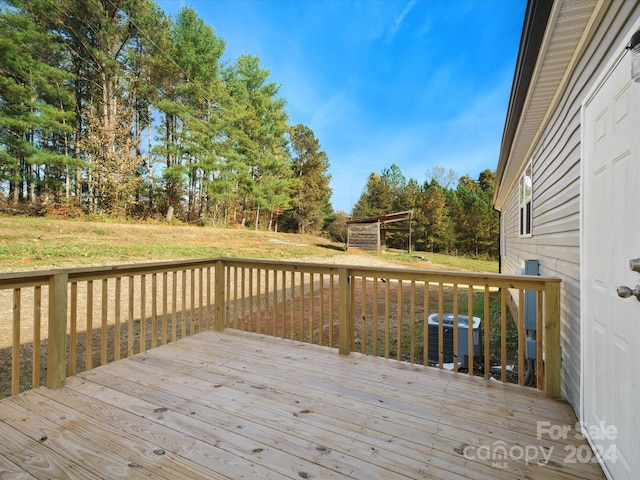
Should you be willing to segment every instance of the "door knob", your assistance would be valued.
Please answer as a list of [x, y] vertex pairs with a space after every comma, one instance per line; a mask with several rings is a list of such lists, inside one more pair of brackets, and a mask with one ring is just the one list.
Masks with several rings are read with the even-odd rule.
[[619, 286], [617, 289], [617, 293], [619, 297], [623, 298], [627, 298], [633, 295], [634, 296], [636, 297], [639, 302], [640, 300], [640, 284], [638, 284], [633, 290], [628, 287], [624, 286]]
[[640, 273], [640, 258], [635, 258], [637, 259], [631, 259], [629, 262], [629, 266], [630, 270]]

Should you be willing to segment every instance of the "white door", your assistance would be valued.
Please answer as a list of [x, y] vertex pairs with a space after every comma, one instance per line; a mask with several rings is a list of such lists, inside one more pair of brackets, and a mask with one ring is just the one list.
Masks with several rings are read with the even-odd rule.
[[608, 477], [616, 479], [640, 479], [640, 341], [640, 302], [633, 296], [623, 299], [617, 295], [616, 288], [623, 285], [633, 288], [640, 282], [640, 274], [629, 269], [629, 260], [640, 257], [640, 83], [632, 82], [630, 76], [630, 56], [626, 53], [603, 80], [583, 107], [582, 224], [581, 291], [582, 339], [582, 417], [590, 442], [599, 455]]

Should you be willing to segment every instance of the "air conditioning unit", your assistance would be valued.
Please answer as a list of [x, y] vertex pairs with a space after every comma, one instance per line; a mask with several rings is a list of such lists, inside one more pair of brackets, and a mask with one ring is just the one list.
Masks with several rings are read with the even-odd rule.
[[[443, 328], [443, 361], [445, 364], [454, 363], [454, 317], [453, 313], [444, 313], [442, 318]], [[469, 324], [469, 317], [465, 315], [458, 315], [458, 365], [463, 368], [469, 368], [468, 334]], [[428, 359], [430, 363], [439, 364], [439, 314], [435, 313], [428, 316]], [[472, 317], [472, 326], [473, 348], [472, 357], [482, 356], [481, 325], [481, 319], [477, 317]]]

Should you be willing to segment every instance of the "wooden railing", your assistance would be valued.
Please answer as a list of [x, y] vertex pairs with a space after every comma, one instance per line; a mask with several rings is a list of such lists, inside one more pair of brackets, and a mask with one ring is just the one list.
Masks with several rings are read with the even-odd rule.
[[[18, 392], [44, 384], [54, 388], [61, 385], [66, 377], [207, 329], [234, 328], [337, 348], [342, 355], [353, 351], [492, 377], [505, 381], [534, 384], [552, 397], [560, 397], [560, 280], [551, 278], [368, 267], [222, 258], [213, 259], [0, 274], [0, 367], [4, 385], [0, 385], [0, 396]], [[536, 292], [537, 334], [535, 361], [525, 359], [524, 308], [519, 308], [514, 320], [507, 305], [510, 295], [521, 306], [527, 290]], [[470, 319], [466, 327], [460, 321], [466, 317], [482, 319], [478, 327]], [[449, 326], [441, 321], [450, 313], [455, 319]]]

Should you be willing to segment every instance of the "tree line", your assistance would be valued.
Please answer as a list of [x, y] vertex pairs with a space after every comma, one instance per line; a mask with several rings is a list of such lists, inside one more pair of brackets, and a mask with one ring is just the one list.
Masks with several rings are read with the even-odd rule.
[[[412, 231], [412, 248], [416, 250], [493, 257], [498, 256], [499, 220], [498, 214], [491, 207], [495, 181], [495, 172], [488, 169], [480, 173], [477, 180], [465, 175], [458, 179], [454, 171], [437, 166], [427, 173], [428, 180], [421, 185], [411, 177], [408, 181], [396, 164], [379, 173], [371, 173], [362, 194], [353, 209], [353, 217], [358, 218], [413, 210]], [[391, 234], [387, 242], [388, 247], [406, 248], [406, 234]]]
[[167, 17], [153, 0], [8, 0], [0, 2], [0, 202], [4, 209], [36, 213], [91, 213], [123, 218], [174, 218], [188, 222], [211, 222], [218, 225], [240, 224], [262, 228], [314, 233], [320, 231], [326, 218], [331, 215], [328, 159], [313, 131], [305, 125], [289, 125], [279, 85], [269, 79], [270, 72], [261, 66], [259, 58], [247, 53], [230, 62], [222, 62], [226, 42], [190, 8], [183, 8], [175, 18]]

